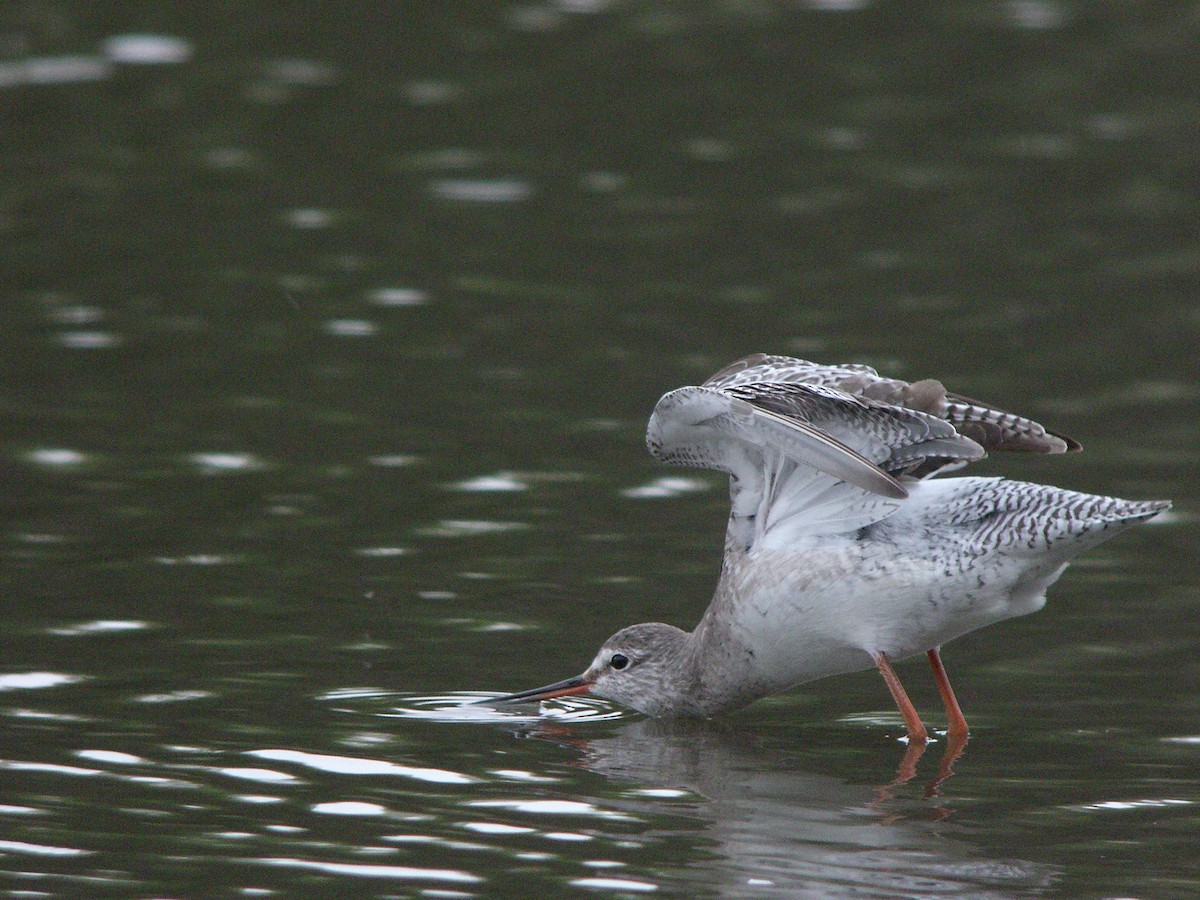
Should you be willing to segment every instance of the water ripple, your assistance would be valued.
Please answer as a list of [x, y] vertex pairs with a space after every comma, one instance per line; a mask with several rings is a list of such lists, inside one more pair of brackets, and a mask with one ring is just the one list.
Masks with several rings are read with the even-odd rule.
[[538, 816], [572, 816], [589, 817], [613, 820], [637, 820], [630, 815], [612, 810], [601, 809], [593, 803], [576, 800], [548, 799], [512, 799], [510, 800], [485, 800], [471, 801], [468, 806], [476, 808], [496, 808]]
[[103, 48], [105, 56], [114, 63], [133, 65], [177, 64], [186, 62], [192, 57], [194, 50], [193, 44], [185, 38], [164, 34], [132, 33], [112, 36], [104, 41]]
[[118, 751], [84, 749], [78, 751], [74, 754], [80, 758], [98, 762], [106, 762], [119, 765], [130, 765], [143, 764], [147, 761], [136, 755]]
[[311, 808], [314, 813], [330, 815], [357, 816], [383, 816], [388, 814], [388, 809], [381, 804], [359, 801], [334, 801], [315, 804]]
[[0, 840], [0, 852], [42, 856], [78, 856], [91, 854], [95, 851], [72, 848], [50, 846], [10, 840]]
[[497, 534], [527, 529], [530, 527], [527, 523], [506, 521], [466, 520], [443, 520], [436, 525], [416, 529], [417, 534], [428, 537], [455, 538]]
[[598, 698], [578, 696], [561, 697], [539, 703], [535, 708], [532, 704], [506, 704], [502, 706], [487, 705], [484, 701], [505, 696], [494, 692], [464, 691], [441, 695], [408, 697], [390, 713], [380, 714], [388, 717], [421, 719], [449, 723], [493, 723], [508, 724], [541, 721], [547, 719], [576, 723], [615, 720], [627, 717], [631, 714]]
[[291, 784], [302, 783], [296, 776], [276, 770], [256, 767], [222, 767], [215, 770], [221, 774], [231, 777], [271, 784]]
[[570, 885], [587, 889], [643, 893], [654, 892], [658, 890], [658, 886], [652, 883], [625, 879], [592, 877], [575, 879], [569, 882]]
[[24, 672], [0, 675], [0, 691], [42, 689], [77, 683], [84, 680], [86, 676], [51, 672]]
[[476, 883], [482, 881], [480, 877], [469, 873], [446, 869], [430, 869], [414, 867], [337, 863], [288, 858], [258, 858], [245, 861], [270, 866], [276, 866], [315, 870], [329, 874], [376, 878], [423, 880], [464, 883]]
[[286, 749], [262, 749], [249, 751], [245, 755], [269, 760], [291, 762], [319, 771], [340, 774], [401, 776], [421, 781], [445, 784], [474, 784], [478, 779], [460, 773], [436, 768], [406, 766], [384, 760], [313, 753]]
[[35, 761], [0, 759], [0, 770], [12, 772], [23, 772], [87, 778], [107, 778], [130, 784], [138, 784], [156, 787], [183, 789], [194, 789], [198, 787], [195, 783], [175, 778], [111, 772], [101, 769]]
[[706, 490], [709, 486], [707, 482], [699, 478], [695, 478], [676, 476], [657, 477], [647, 484], [625, 489], [621, 491], [622, 496], [634, 499], [656, 499], [677, 497], [683, 494]]
[[85, 636], [89, 635], [140, 630], [151, 627], [149, 622], [133, 620], [95, 620], [71, 625], [47, 629], [48, 633], [60, 636]]

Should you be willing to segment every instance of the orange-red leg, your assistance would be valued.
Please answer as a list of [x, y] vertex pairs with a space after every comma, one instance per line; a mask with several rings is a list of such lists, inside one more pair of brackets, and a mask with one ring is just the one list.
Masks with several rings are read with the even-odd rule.
[[885, 681], [906, 724], [910, 745], [914, 743], [924, 744], [928, 739], [928, 733], [887, 657], [882, 651], [874, 655], [874, 661]]
[[940, 657], [939, 647], [926, 652], [933, 671], [939, 692], [946, 710], [948, 726], [947, 735], [951, 742], [965, 742], [968, 732], [968, 727], [947, 676]]

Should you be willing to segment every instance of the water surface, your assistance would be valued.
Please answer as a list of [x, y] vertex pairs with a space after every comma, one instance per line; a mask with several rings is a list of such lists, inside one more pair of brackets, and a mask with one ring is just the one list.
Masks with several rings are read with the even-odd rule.
[[[1196, 237], [1197, 21], [1187, 10], [1095, 9], [1050, 2], [930, 5], [919, 12], [870, 3], [607, 3], [602, 0], [292, 14], [166, 4], [15, 4], [0, 15], [0, 411], [0, 785], [0, 885], [47, 896], [350, 895], [998, 896], [1169, 896], [1199, 891], [1200, 668], [1195, 623], [1200, 250]], [[902, 724], [873, 672], [817, 683], [713, 723], [669, 725], [582, 700], [500, 713], [462, 701], [576, 674], [617, 627], [650, 618], [692, 626], [715, 583], [728, 493], [717, 475], [661, 468], [643, 450], [644, 421], [658, 396], [753, 350], [870, 363], [904, 378], [940, 377], [958, 391], [1033, 415], [1084, 443], [1084, 454], [1058, 459], [989, 459], [979, 469], [1101, 493], [1175, 500], [1175, 509], [1073, 564], [1041, 613], [957, 640], [944, 655], [974, 732], [944, 780], [935, 743], [901, 784]], [[939, 702], [923, 665], [899, 667], [919, 708], [937, 725]]]

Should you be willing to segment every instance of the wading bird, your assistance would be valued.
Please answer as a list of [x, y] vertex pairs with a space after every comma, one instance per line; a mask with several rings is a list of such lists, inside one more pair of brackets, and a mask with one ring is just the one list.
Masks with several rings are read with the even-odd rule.
[[699, 386], [681, 387], [660, 398], [648, 425], [649, 451], [662, 462], [718, 470], [729, 474], [731, 503], [721, 575], [712, 602], [693, 632], [658, 622], [626, 627], [607, 640], [582, 675], [485, 702], [532, 701], [588, 692], [653, 716], [710, 717], [815, 679], [877, 666], [906, 722], [910, 743], [927, 741], [927, 731], [891, 665], [893, 660], [926, 653], [947, 713], [949, 739], [964, 743], [968, 729], [941, 662], [939, 647], [957, 637], [998, 621], [1034, 612], [1073, 556], [1170, 507], [1168, 502], [1122, 500], [996, 477], [934, 477], [999, 450], [1062, 454], [1080, 447], [1027, 418], [948, 392], [938, 380], [908, 382], [887, 378], [865, 365], [821, 365], [788, 357], [757, 354], [728, 365]]

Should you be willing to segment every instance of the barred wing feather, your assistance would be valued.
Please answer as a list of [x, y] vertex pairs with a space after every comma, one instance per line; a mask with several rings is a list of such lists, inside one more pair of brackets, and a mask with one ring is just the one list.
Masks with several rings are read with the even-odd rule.
[[948, 391], [940, 381], [927, 379], [911, 383], [881, 376], [872, 367], [860, 364], [824, 365], [790, 357], [760, 354], [749, 355], [725, 367], [705, 382], [705, 386], [722, 390], [763, 383], [802, 383], [828, 386], [853, 395], [927, 413], [951, 423], [959, 433], [972, 439], [985, 449], [1042, 453], [1078, 452], [1080, 445], [1069, 437], [1051, 432], [1033, 420]]

